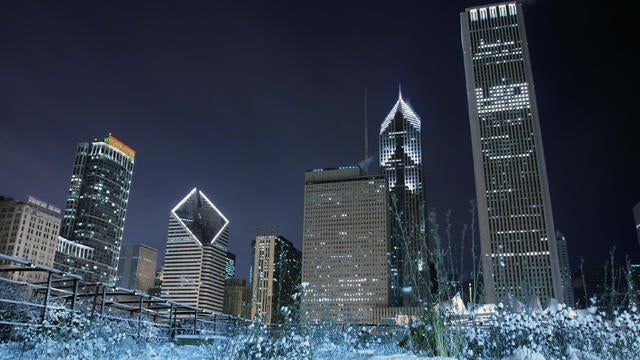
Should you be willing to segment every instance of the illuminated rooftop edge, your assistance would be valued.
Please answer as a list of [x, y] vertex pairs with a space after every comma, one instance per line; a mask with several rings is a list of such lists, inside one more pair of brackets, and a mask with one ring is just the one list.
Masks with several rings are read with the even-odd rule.
[[[176, 214], [176, 210], [184, 204], [198, 189], [194, 187], [187, 196], [186, 196], [171, 210], [171, 214], [175, 217], [183, 228], [197, 241], [200, 246], [202, 246], [202, 243], [191, 231], [183, 222], [180, 217]], [[217, 213], [225, 222], [224, 226], [222, 226], [218, 232], [211, 241], [212, 244], [218, 238], [225, 228], [227, 228], [229, 224], [229, 221], [210, 200], [206, 197], [202, 191], [197, 191], [202, 197]]]
[[116, 148], [121, 151], [130, 158], [133, 159], [135, 158], [135, 154], [136, 152], [131, 148], [116, 138], [110, 133], [104, 138], [103, 142], [112, 146]]
[[421, 121], [420, 117], [416, 114], [409, 104], [406, 103], [400, 93], [398, 100], [385, 119], [381, 125], [380, 134], [382, 134], [388, 127], [398, 111], [399, 110], [402, 114], [409, 122], [409, 123], [415, 127], [417, 131], [421, 131]]

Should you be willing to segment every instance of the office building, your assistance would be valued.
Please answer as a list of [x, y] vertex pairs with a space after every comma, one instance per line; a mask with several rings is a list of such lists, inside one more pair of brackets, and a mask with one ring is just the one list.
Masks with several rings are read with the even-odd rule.
[[482, 264], [486, 302], [495, 302], [510, 296], [525, 300], [536, 295], [543, 305], [551, 297], [563, 301], [562, 283], [557, 252], [556, 240], [540, 125], [529, 53], [521, 4], [513, 1], [492, 5], [469, 8], [460, 14], [463, 54], [466, 78], [477, 200]]
[[[27, 202], [18, 201], [5, 196], [0, 196], [0, 253], [15, 257], [24, 259], [34, 264], [52, 267], [57, 244], [61, 220], [61, 210], [52, 205], [48, 204], [29, 195]], [[47, 280], [47, 274], [42, 272], [30, 271], [26, 272], [5, 273], [0, 275], [9, 277], [15, 280], [35, 282]]]
[[202, 191], [195, 188], [171, 210], [170, 215], [162, 287], [162, 297], [171, 300], [220, 312], [223, 312], [225, 272], [228, 247], [229, 227], [229, 221], [205, 195]]
[[85, 271], [82, 275], [85, 281], [95, 281], [115, 283], [127, 207], [135, 155], [135, 151], [109, 133], [102, 141], [96, 140], [90, 143], [82, 143], [78, 145], [65, 209], [61, 226], [60, 236], [82, 248], [93, 248], [93, 259], [74, 258], [63, 252], [58, 252], [55, 260], [62, 270], [72, 272]]
[[[398, 100], [384, 120], [380, 129], [380, 137], [379, 162], [382, 175], [386, 178], [391, 196], [392, 219], [400, 219], [392, 222], [390, 239], [391, 243], [390, 259], [391, 306], [414, 306], [425, 294], [412, 283], [420, 270], [422, 279], [430, 259], [426, 236], [424, 173], [423, 169], [421, 137], [421, 119], [399, 93]], [[412, 266], [418, 262], [420, 269]]]
[[158, 254], [158, 250], [142, 244], [130, 244], [126, 245], [122, 245], [119, 260], [117, 285], [124, 288], [129, 289], [141, 290], [147, 292], [154, 286]]
[[390, 298], [389, 268], [387, 254], [390, 249], [389, 240], [389, 190], [384, 176], [363, 176], [361, 169], [357, 167], [312, 170], [305, 172], [302, 279], [304, 289], [302, 305], [312, 319], [354, 323], [371, 323], [376, 308], [389, 306]]
[[556, 231], [556, 242], [558, 257], [560, 271], [562, 284], [561, 283], [564, 301], [567, 306], [575, 306], [574, 285], [571, 275], [571, 269], [569, 259], [568, 248], [566, 238], [560, 231]]
[[297, 310], [299, 303], [299, 297], [294, 295], [300, 291], [301, 265], [301, 252], [293, 246], [292, 242], [281, 236], [256, 236], [253, 266], [252, 309], [251, 314], [252, 319], [257, 319], [265, 323], [282, 323], [288, 320], [295, 320], [298, 315]]
[[164, 267], [163, 265], [155, 272], [154, 279], [154, 283], [152, 287], [148, 290], [148, 294], [152, 296], [161, 297], [162, 293], [162, 284], [164, 271]]
[[236, 269], [236, 255], [230, 252], [227, 252], [225, 268], [225, 280], [230, 279], [235, 277]]
[[247, 281], [244, 279], [231, 278], [233, 279], [225, 279], [225, 289], [223, 313], [226, 314], [247, 319], [251, 317], [251, 305], [252, 289], [247, 286]]

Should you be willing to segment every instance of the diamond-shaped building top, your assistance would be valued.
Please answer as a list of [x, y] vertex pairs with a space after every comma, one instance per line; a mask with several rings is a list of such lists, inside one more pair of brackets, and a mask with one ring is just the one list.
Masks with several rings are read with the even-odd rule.
[[202, 192], [194, 188], [172, 211], [173, 215], [177, 218], [180, 223], [201, 245], [214, 243], [223, 231], [229, 224], [228, 220]]

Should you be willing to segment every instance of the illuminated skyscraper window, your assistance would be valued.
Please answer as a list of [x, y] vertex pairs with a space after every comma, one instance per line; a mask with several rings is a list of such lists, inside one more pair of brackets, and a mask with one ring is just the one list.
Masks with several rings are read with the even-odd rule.
[[79, 273], [87, 281], [98, 281], [115, 283], [131, 181], [135, 155], [135, 151], [109, 133], [101, 142], [97, 140], [91, 143], [80, 143], [77, 148], [72, 177], [61, 227], [60, 236], [72, 242], [94, 249], [92, 259], [77, 258], [61, 251], [57, 251], [55, 262], [62, 270]]
[[460, 14], [471, 132], [486, 301], [493, 302], [511, 295], [522, 300], [537, 295], [543, 304], [550, 298], [563, 299], [555, 232], [540, 128], [522, 9], [515, 1], [467, 9]]
[[390, 235], [391, 249], [389, 262], [390, 268], [391, 298], [391, 306], [414, 306], [417, 299], [414, 292], [405, 291], [411, 288], [409, 261], [420, 261], [427, 264], [427, 253], [425, 237], [425, 196], [421, 140], [421, 119], [399, 93], [398, 100], [382, 123], [380, 131], [380, 148], [379, 161], [382, 174], [387, 180], [392, 199], [392, 220], [400, 216], [400, 221], [393, 221]]

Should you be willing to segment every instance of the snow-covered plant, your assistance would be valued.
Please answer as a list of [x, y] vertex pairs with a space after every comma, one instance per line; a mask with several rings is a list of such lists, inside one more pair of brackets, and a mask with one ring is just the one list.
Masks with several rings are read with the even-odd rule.
[[472, 358], [502, 359], [511, 355], [518, 349], [529, 349], [549, 359], [579, 359], [582, 354], [601, 357], [603, 359], [640, 359], [640, 315], [635, 308], [615, 313], [613, 319], [607, 319], [606, 314], [592, 306], [588, 311], [578, 310], [559, 304], [543, 311], [527, 311], [513, 312], [500, 305], [487, 326], [478, 328], [470, 333], [469, 341], [475, 348]]

